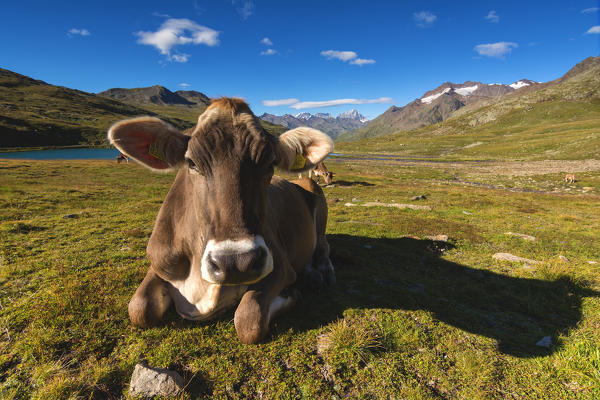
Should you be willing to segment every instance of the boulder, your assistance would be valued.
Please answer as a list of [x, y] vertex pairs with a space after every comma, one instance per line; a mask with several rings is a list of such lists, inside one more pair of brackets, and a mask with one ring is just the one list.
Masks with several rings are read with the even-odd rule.
[[130, 395], [135, 396], [142, 396], [146, 398], [151, 398], [157, 396], [175, 396], [183, 389], [184, 385], [183, 378], [176, 372], [165, 369], [148, 367], [141, 364], [136, 364], [130, 381], [129, 390]]
[[513, 255], [509, 253], [496, 253], [491, 257], [497, 260], [504, 261], [517, 262], [521, 262], [531, 264], [537, 264], [540, 262], [538, 261], [529, 259]]

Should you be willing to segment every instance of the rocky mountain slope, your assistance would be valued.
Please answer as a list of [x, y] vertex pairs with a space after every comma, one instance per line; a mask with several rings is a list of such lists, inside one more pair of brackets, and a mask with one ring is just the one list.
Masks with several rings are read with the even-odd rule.
[[307, 112], [303, 112], [295, 115], [286, 114], [281, 116], [265, 113], [260, 116], [262, 120], [281, 125], [291, 129], [301, 126], [308, 126], [323, 131], [333, 138], [337, 137], [342, 133], [354, 130], [363, 127], [369, 120], [357, 111], [353, 109], [346, 112], [342, 113], [335, 117], [328, 113], [321, 113], [311, 114]]
[[364, 127], [353, 132], [349, 132], [340, 136], [339, 140], [355, 140], [361, 138], [385, 135], [400, 131], [404, 131], [416, 129], [446, 120], [462, 107], [480, 103], [485, 100], [498, 98], [509, 93], [535, 87], [540, 83], [526, 79], [522, 79], [509, 85], [499, 84], [488, 84], [480, 82], [468, 81], [461, 84], [446, 82], [434, 89], [424, 93], [422, 97], [413, 101], [402, 107], [392, 106], [385, 112], [370, 122]]
[[591, 159], [600, 159], [600, 61], [600, 57], [590, 57], [574, 67], [561, 78], [538, 85], [534, 88], [524, 87], [500, 97], [464, 106], [453, 113], [451, 117], [441, 122], [412, 131], [401, 131], [390, 135], [361, 139], [354, 142], [336, 143], [336, 151], [351, 152], [393, 153], [405, 156], [426, 156], [465, 159]]
[[98, 93], [99, 96], [109, 98], [127, 103], [132, 103], [137, 105], [144, 104], [164, 105], [207, 106], [210, 104], [210, 99], [203, 93], [195, 91], [180, 91], [172, 92], [168, 89], [159, 85], [155, 85], [150, 87], [136, 88], [127, 89], [123, 88], [114, 88]]

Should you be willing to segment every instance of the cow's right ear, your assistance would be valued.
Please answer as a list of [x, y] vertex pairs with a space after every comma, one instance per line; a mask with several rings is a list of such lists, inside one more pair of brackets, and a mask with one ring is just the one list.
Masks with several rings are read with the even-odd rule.
[[118, 122], [108, 130], [108, 140], [123, 153], [139, 162], [150, 169], [158, 171], [166, 171], [173, 170], [180, 166], [184, 159], [190, 137], [183, 134], [170, 125], [157, 118], [151, 117], [139, 117]]
[[309, 170], [313, 168], [324, 159], [327, 155], [333, 151], [333, 141], [328, 135], [318, 130], [306, 127], [299, 127], [288, 131], [279, 136], [276, 145], [276, 165], [281, 169], [292, 172], [301, 172]]

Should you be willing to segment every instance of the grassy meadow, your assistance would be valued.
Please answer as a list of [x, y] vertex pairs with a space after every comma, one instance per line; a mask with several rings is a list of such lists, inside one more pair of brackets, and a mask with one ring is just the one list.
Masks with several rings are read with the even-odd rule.
[[[267, 342], [249, 347], [237, 341], [232, 312], [209, 324], [181, 320], [173, 310], [163, 325], [149, 329], [134, 329], [128, 321], [127, 303], [149, 268], [144, 250], [159, 208], [173, 180], [173, 174], [151, 174], [140, 166], [109, 161], [0, 161], [0, 399], [126, 398], [128, 382], [136, 362], [179, 371], [188, 386], [180, 398], [289, 399], [600, 399], [600, 170], [599, 166], [530, 164], [508, 165], [501, 163], [370, 161], [339, 158], [328, 162], [336, 186], [324, 188], [329, 204], [328, 236], [338, 280], [336, 286], [320, 292], [307, 291], [292, 312], [277, 319]], [[498, 262], [491, 255], [502, 251], [538, 262]], [[362, 205], [368, 202], [429, 206], [431, 210]], [[564, 172], [578, 171], [573, 185], [563, 182]], [[552, 337], [549, 349], [535, 345], [545, 336]], [[534, 235], [534, 242], [506, 232]], [[437, 235], [448, 235], [448, 241], [427, 239]], [[410, 201], [419, 194], [427, 199]]]

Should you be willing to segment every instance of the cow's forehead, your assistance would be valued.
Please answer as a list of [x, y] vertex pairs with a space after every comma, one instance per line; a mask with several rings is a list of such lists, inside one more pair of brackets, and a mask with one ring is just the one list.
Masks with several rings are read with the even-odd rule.
[[211, 153], [211, 158], [218, 157], [219, 153], [226, 154], [237, 153], [241, 155], [248, 154], [257, 161], [272, 157], [268, 153], [272, 152], [271, 143], [273, 139], [262, 127], [246, 103], [240, 99], [224, 98], [213, 101], [204, 113], [200, 115], [197, 125], [191, 133], [192, 138], [189, 143], [187, 156], [203, 157], [206, 153]]

